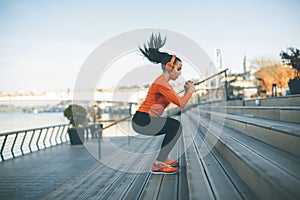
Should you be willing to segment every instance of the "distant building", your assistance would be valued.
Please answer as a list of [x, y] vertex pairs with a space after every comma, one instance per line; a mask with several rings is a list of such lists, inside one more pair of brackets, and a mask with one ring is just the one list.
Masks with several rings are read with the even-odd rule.
[[236, 99], [236, 98], [240, 99], [249, 98], [253, 98], [259, 96], [259, 90], [258, 92], [259, 87], [256, 79], [255, 74], [257, 71], [257, 69], [249, 64], [248, 60], [246, 55], [244, 55], [243, 62], [243, 73], [229, 73], [227, 78], [228, 84], [228, 95], [229, 99]]

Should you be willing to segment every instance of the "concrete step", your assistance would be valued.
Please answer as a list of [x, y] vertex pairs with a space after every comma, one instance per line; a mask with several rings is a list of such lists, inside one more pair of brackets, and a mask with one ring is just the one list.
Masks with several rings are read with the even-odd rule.
[[216, 100], [208, 101], [198, 102], [198, 104], [215, 105], [224, 106], [257, 106], [257, 102], [258, 104], [259, 102], [260, 106], [274, 106], [272, 107], [281, 106], [300, 106], [300, 95], [291, 95], [287, 96], [272, 97], [266, 98], [260, 98], [244, 100], [231, 100], [227, 101], [223, 100]]
[[[287, 96], [274, 97], [259, 99], [261, 107], [262, 106], [300, 106], [300, 95], [291, 95]], [[258, 99], [253, 99], [249, 100], [245, 100], [243, 105], [246, 106], [255, 106], [256, 104], [256, 100]]]
[[[299, 171], [300, 167], [300, 157], [284, 151], [248, 136], [224, 125], [203, 116], [198, 115], [196, 118], [194, 112], [188, 112], [184, 114], [188, 117], [187, 122], [190, 121], [190, 127], [197, 123], [200, 130], [196, 133], [202, 135], [202, 136], [206, 142], [204, 143], [210, 145], [210, 149], [217, 149], [220, 154], [228, 161], [233, 169], [239, 176], [260, 199], [300, 199], [300, 175]], [[195, 138], [198, 137], [196, 134]]]
[[183, 125], [184, 141], [186, 152], [186, 162], [187, 178], [189, 189], [189, 193], [190, 199], [257, 199], [256, 195], [252, 192], [246, 184], [241, 180], [237, 174], [225, 159], [215, 150], [210, 151], [209, 147], [202, 135], [198, 134], [195, 135], [198, 131], [197, 123], [193, 123], [189, 116], [182, 114], [181, 119]]
[[300, 106], [219, 106], [213, 105], [209, 106], [205, 105], [200, 105], [198, 108], [201, 110], [213, 111], [223, 113], [233, 114], [246, 115], [261, 118], [287, 122], [298, 123], [300, 124]]
[[202, 116], [207, 117], [215, 121], [225, 125], [234, 129], [244, 134], [283, 150], [294, 154], [300, 156], [300, 124], [259, 118], [246, 115], [240, 115], [226, 114], [217, 112], [209, 111], [203, 111], [199, 109], [195, 108], [190, 111], [196, 116]]

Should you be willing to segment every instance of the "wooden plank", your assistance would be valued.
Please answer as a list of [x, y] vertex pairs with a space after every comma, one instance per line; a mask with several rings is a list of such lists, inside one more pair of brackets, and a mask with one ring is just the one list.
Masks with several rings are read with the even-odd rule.
[[[126, 162], [130, 161], [127, 167], [122, 166], [121, 170], [124, 170], [124, 172], [121, 172], [119, 176], [114, 180], [112, 184], [108, 185], [108, 186], [104, 192], [97, 198], [102, 199], [119, 199], [122, 197], [123, 193], [127, 191], [129, 189], [129, 185], [131, 185], [135, 180], [137, 176], [138, 172], [139, 172], [147, 166], [144, 165], [150, 161], [149, 156], [145, 156], [141, 157], [131, 156], [133, 157], [126, 157]], [[154, 139], [157, 139], [153, 137], [153, 138], [149, 139], [150, 142], [145, 146], [145, 142], [141, 140], [137, 146], [137, 148], [141, 148], [143, 146], [142, 150], [141, 155], [145, 153], [149, 148], [151, 146], [157, 146], [158, 142], [159, 141]], [[125, 171], [134, 169], [135, 167], [137, 173], [133, 173], [127, 172]], [[151, 161], [152, 159], [153, 155], [152, 157], [151, 155]]]
[[[179, 169], [179, 173], [177, 174], [167, 175], [163, 175], [163, 177], [160, 189], [157, 200], [173, 199], [175, 200], [177, 199], [178, 189], [178, 177], [181, 172], [182, 174], [180, 167]], [[178, 157], [178, 153], [180, 146], [179, 141], [178, 141], [172, 150], [169, 156], [170, 158], [174, 159]], [[180, 141], [180, 138], [179, 139]]]
[[[148, 172], [143, 172], [145, 173], [140, 173], [136, 178], [131, 184], [129, 188], [124, 192], [127, 192], [123, 194], [121, 198], [121, 199], [128, 200], [140, 199], [140, 197], [144, 188], [149, 180], [151, 174]], [[150, 164], [150, 161], [149, 163], [147, 164]], [[152, 163], [152, 160], [151, 162]]]
[[186, 169], [186, 162], [184, 150], [183, 137], [181, 137], [179, 141], [180, 148], [179, 149], [179, 155], [181, 155], [179, 159], [180, 163], [180, 172], [178, 176], [178, 186], [177, 199], [181, 200], [182, 199], [189, 199], [189, 193], [187, 180]]
[[178, 179], [178, 174], [173, 174], [171, 175], [163, 175], [162, 181], [161, 182], [161, 186], [158, 195], [157, 199], [160, 200], [172, 199], [176, 200], [177, 198]]
[[160, 189], [163, 177], [163, 175], [155, 175], [151, 174], [150, 177], [150, 178], [141, 196], [141, 199], [146, 200], [150, 200], [157, 199]]
[[[176, 199], [177, 197], [177, 188], [178, 174], [168, 175], [155, 175], [151, 174], [147, 184], [141, 196], [141, 199]], [[174, 157], [174, 153], [178, 154], [177, 153], [177, 151], [178, 145], [176, 145], [172, 151], [171, 150], [170, 156]]]
[[[186, 150], [185, 154], [186, 162], [186, 172], [187, 180], [189, 191], [189, 198], [192, 199], [214, 199], [214, 195], [211, 187], [209, 182], [207, 178], [203, 167], [197, 153], [195, 146], [193, 142], [192, 134], [194, 134], [195, 129], [195, 125], [193, 125], [189, 117], [185, 114], [184, 113], [181, 117], [182, 122], [183, 126], [183, 133], [184, 145]], [[191, 145], [188, 147], [187, 145], [192, 141]]]
[[[151, 176], [150, 172], [151, 166], [156, 155], [153, 154], [148, 156], [148, 160], [145, 163], [144, 168], [142, 168], [142, 171], [147, 171], [148, 169], [148, 172], [139, 173], [136, 178], [130, 185], [125, 192], [121, 195], [122, 199], [131, 200], [136, 199], [140, 199], [145, 188]], [[157, 144], [160, 145], [160, 143]]]

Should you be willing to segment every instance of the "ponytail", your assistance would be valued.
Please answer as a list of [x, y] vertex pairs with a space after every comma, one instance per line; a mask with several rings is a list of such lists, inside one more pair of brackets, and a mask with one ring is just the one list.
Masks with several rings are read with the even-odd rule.
[[173, 64], [178, 61], [182, 62], [181, 61], [177, 56], [174, 61], [174, 59], [171, 58], [175, 56], [173, 56], [165, 52], [160, 52], [159, 49], [165, 45], [167, 37], [163, 38], [161, 37], [160, 32], [158, 35], [154, 35], [152, 32], [152, 34], [149, 41], [147, 42], [148, 46], [147, 48], [146, 44], [144, 44], [142, 49], [139, 45], [139, 49], [146, 58], [150, 61], [156, 64], [161, 63], [162, 65], [162, 69], [165, 70], [166, 66], [166, 64], [173, 60]]

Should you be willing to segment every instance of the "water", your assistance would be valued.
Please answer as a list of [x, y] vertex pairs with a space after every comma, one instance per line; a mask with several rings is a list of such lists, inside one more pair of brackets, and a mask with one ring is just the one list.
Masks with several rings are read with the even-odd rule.
[[[38, 128], [47, 126], [51, 126], [61, 124], [69, 123], [69, 121], [64, 117], [62, 112], [57, 113], [35, 113], [37, 114], [31, 113], [0, 113], [0, 133], [14, 131], [18, 131], [28, 129]], [[103, 133], [104, 136], [124, 136], [130, 134], [128, 131], [129, 127], [131, 128], [131, 125], [129, 125], [129, 122], [123, 122], [106, 130]], [[112, 119], [117, 120], [127, 116], [119, 115], [110, 116], [107, 114], [103, 114], [101, 119], [104, 120]], [[113, 122], [107, 122], [103, 123], [104, 127], [112, 123]], [[129, 132], [133, 132], [132, 130]]]
[[47, 126], [57, 125], [60, 124], [69, 123], [69, 122], [63, 115], [63, 113], [35, 113], [37, 114], [31, 113], [0, 113], [0, 133], [5, 132], [21, 130], [27, 129], [36, 128]]

